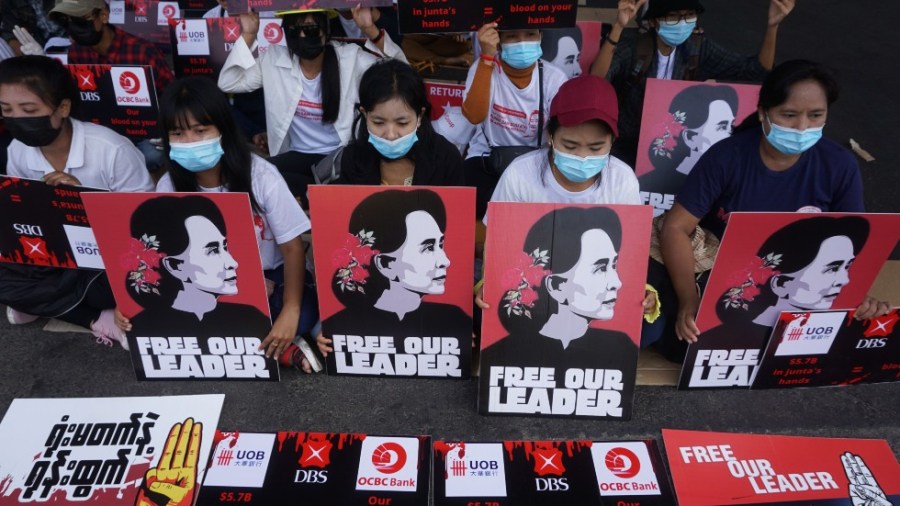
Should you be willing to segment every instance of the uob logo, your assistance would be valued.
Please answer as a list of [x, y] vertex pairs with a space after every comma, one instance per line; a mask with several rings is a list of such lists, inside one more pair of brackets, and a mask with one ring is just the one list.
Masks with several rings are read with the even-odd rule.
[[616, 476], [623, 479], [630, 479], [637, 475], [640, 471], [640, 461], [636, 454], [627, 448], [617, 447], [609, 451], [606, 455], [604, 460], [607, 468]]
[[383, 474], [394, 474], [403, 468], [406, 462], [407, 458], [406, 452], [402, 446], [393, 442], [386, 442], [377, 447], [372, 454], [372, 463], [376, 469]]
[[137, 93], [140, 89], [140, 81], [136, 74], [130, 71], [126, 71], [121, 74], [119, 78], [119, 83], [123, 90], [127, 93], [132, 95]]
[[272, 22], [267, 24], [264, 29], [263, 32], [265, 38], [269, 43], [274, 45], [280, 43], [283, 37], [283, 32], [280, 26], [276, 23]]

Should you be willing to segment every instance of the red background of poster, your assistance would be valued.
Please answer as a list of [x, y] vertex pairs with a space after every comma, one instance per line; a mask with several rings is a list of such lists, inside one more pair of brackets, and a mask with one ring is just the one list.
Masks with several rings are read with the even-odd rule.
[[465, 88], [465, 84], [450, 83], [426, 80], [426, 90], [428, 94], [428, 100], [431, 104], [432, 109], [431, 111], [430, 120], [433, 121], [445, 114], [445, 107], [462, 107], [462, 95]]
[[[846, 498], [849, 505], [848, 480], [841, 461], [841, 455], [847, 451], [861, 457], [887, 496], [900, 493], [900, 468], [888, 443], [882, 440], [825, 438], [740, 434], [663, 429], [662, 433], [668, 461], [679, 503], [695, 506], [730, 504], [755, 504], [835, 498]], [[777, 474], [802, 473], [822, 471], [830, 473], [839, 489], [815, 491], [774, 493], [759, 495], [754, 492], [748, 478], [734, 478], [724, 462], [697, 463], [692, 459], [688, 465], [684, 463], [679, 448], [689, 446], [730, 445], [736, 460], [768, 459]]]
[[590, 74], [590, 67], [599, 52], [601, 37], [602, 37], [603, 23], [598, 21], [577, 21], [576, 26], [581, 30], [582, 36], [582, 43], [580, 48], [579, 62], [582, 69], [582, 75]]
[[759, 89], [758, 85], [722, 83], [700, 83], [691, 81], [669, 80], [662, 80], [650, 78], [647, 80], [635, 170], [638, 177], [654, 170], [648, 154], [651, 145], [654, 139], [664, 133], [666, 124], [670, 121], [669, 107], [673, 97], [686, 88], [700, 84], [717, 85], [726, 85], [735, 89], [738, 94], [738, 111], [735, 117], [735, 127], [749, 115], [757, 110], [757, 105]]
[[229, 251], [238, 263], [238, 295], [221, 297], [222, 302], [247, 304], [255, 306], [266, 315], [270, 314], [257, 242], [253, 226], [249, 197], [242, 193], [85, 193], [82, 196], [103, 259], [118, 308], [127, 317], [134, 317], [142, 308], [130, 297], [125, 281], [126, 273], [120, 262], [121, 255], [128, 251], [130, 235], [130, 218], [135, 209], [143, 202], [152, 198], [166, 195], [180, 197], [190, 195], [199, 195], [214, 201], [223, 215], [226, 223]]
[[332, 253], [341, 248], [347, 235], [350, 216], [358, 204], [369, 195], [386, 190], [399, 190], [406, 191], [428, 189], [440, 195], [446, 208], [447, 226], [445, 233], [445, 251], [451, 262], [448, 273], [444, 294], [424, 297], [424, 301], [456, 305], [468, 315], [472, 315], [472, 292], [474, 265], [474, 203], [475, 193], [473, 188], [415, 186], [404, 187], [396, 186], [354, 186], [338, 185], [334, 186], [312, 185], [309, 190], [313, 235], [314, 233], [316, 278], [318, 288], [320, 319], [324, 320], [343, 309], [342, 305], [333, 294], [331, 287], [335, 270], [331, 262]]
[[[715, 308], [721, 297], [732, 285], [729, 280], [733, 274], [745, 269], [755, 257], [759, 248], [775, 231], [797, 220], [820, 216], [849, 216], [851, 213], [739, 213], [730, 213], [725, 234], [701, 302], [696, 322], [701, 333], [720, 324]], [[862, 302], [884, 263], [900, 238], [900, 214], [864, 214], [865, 218], [870, 222], [870, 233], [865, 245], [855, 259], [849, 273], [850, 281], [836, 298], [831, 309], [853, 309]]]
[[[538, 219], [555, 209], [570, 207], [595, 207], [588, 205], [491, 202], [488, 208], [488, 231], [485, 252], [485, 270], [484, 299], [492, 308], [483, 312], [481, 350], [486, 348], [509, 334], [500, 322], [497, 312], [504, 292], [501, 281], [503, 275], [514, 263], [519, 254], [523, 252], [525, 238], [530, 228]], [[617, 213], [622, 224], [623, 236], [619, 253], [618, 272], [622, 285], [619, 291], [613, 319], [606, 321], [595, 320], [590, 327], [625, 332], [636, 345], [640, 340], [640, 332], [649, 247], [652, 210], [649, 206], [605, 205]]]

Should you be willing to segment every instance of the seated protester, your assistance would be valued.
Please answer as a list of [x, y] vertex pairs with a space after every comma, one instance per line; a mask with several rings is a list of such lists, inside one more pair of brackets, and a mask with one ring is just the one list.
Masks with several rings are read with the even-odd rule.
[[344, 44], [329, 40], [328, 23], [328, 10], [282, 12], [287, 47], [273, 46], [261, 56], [254, 58], [252, 52], [260, 20], [255, 13], [241, 14], [242, 37], [237, 40], [223, 67], [218, 83], [224, 92], [248, 92], [265, 86], [267, 139], [255, 139], [256, 145], [267, 144], [272, 163], [281, 171], [293, 194], [301, 198], [307, 207], [306, 186], [313, 182], [312, 165], [350, 140], [354, 112], [352, 104], [357, 102], [359, 83], [362, 73], [382, 55], [405, 60], [400, 48], [374, 24], [370, 7], [356, 7], [353, 11], [355, 21], [368, 37], [364, 48], [354, 44]]
[[[44, 181], [48, 185], [78, 185], [123, 192], [151, 191], [153, 184], [144, 167], [144, 158], [131, 142], [106, 127], [79, 121], [71, 117], [80, 102], [79, 91], [69, 71], [57, 60], [42, 56], [22, 56], [0, 61], [0, 109], [7, 128], [14, 139], [8, 147], [8, 175]], [[0, 302], [7, 305], [7, 317], [12, 324], [33, 322], [38, 316], [53, 317], [91, 329], [99, 342], [111, 346], [114, 340], [125, 346], [124, 334], [113, 324], [114, 299], [104, 272], [86, 270], [4, 264], [0, 268]]]
[[541, 60], [541, 32], [537, 30], [513, 30], [498, 32], [496, 23], [487, 23], [477, 32], [482, 56], [470, 69], [467, 79], [462, 110], [464, 117], [476, 127], [475, 134], [469, 143], [465, 168], [467, 185], [477, 187], [476, 218], [480, 219], [485, 213], [488, 201], [504, 169], [497, 160], [491, 161], [491, 151], [509, 151], [496, 148], [510, 146], [541, 147], [546, 140], [544, 135], [550, 103], [560, 87], [567, 79], [565, 74], [555, 66]]
[[638, 10], [648, 0], [620, 0], [617, 19], [591, 67], [591, 73], [609, 80], [616, 88], [619, 95], [621, 114], [619, 126], [622, 134], [614, 153], [631, 164], [635, 160], [647, 78], [704, 81], [709, 79], [760, 82], [774, 65], [777, 31], [780, 24], [793, 8], [796, 0], [770, 0], [767, 29], [758, 55], [754, 57], [739, 55], [719, 45], [707, 37], [697, 27], [698, 17], [704, 10], [699, 0], [652, 0], [642, 18], [649, 26], [650, 32], [637, 33], [633, 30], [624, 31], [624, 27], [634, 19]]
[[434, 131], [429, 120], [431, 107], [422, 77], [405, 62], [389, 59], [375, 63], [364, 73], [360, 82], [358, 124], [354, 138], [342, 151], [339, 183], [367, 185], [403, 185], [464, 186], [463, 159], [455, 146]]
[[[757, 113], [746, 119], [736, 130], [734, 135], [715, 144], [702, 156], [688, 177], [671, 210], [666, 216], [660, 234], [661, 254], [671, 281], [671, 286], [659, 287], [668, 329], [663, 338], [673, 344], [669, 359], [683, 360], [685, 348], [676, 339], [686, 342], [696, 342], [700, 334], [695, 322], [700, 296], [694, 276], [694, 257], [690, 238], [698, 224], [720, 238], [731, 212], [864, 212], [860, 170], [853, 154], [833, 141], [821, 137], [829, 109], [838, 97], [838, 85], [833, 75], [820, 64], [803, 60], [792, 60], [776, 66], [761, 85]], [[890, 305], [868, 297], [857, 309], [856, 319], [866, 319], [888, 313]], [[677, 307], [667, 305], [663, 290], [672, 290]]]
[[[230, 113], [227, 97], [206, 77], [188, 77], [173, 82], [160, 99], [160, 123], [167, 133], [162, 143], [168, 162], [168, 172], [158, 181], [157, 192], [248, 192], [250, 199], [262, 265], [265, 274], [273, 323], [272, 329], [259, 346], [267, 357], [277, 357], [282, 364], [301, 366], [302, 354], [292, 342], [299, 332], [308, 332], [316, 320], [315, 305], [301, 309], [305, 272], [305, 248], [300, 235], [310, 230], [310, 223], [275, 167], [250, 151], [249, 145], [240, 133]], [[126, 330], [130, 330], [130, 322], [119, 314], [116, 322]]]
[[[618, 105], [614, 88], [606, 81], [596, 76], [586, 75], [573, 78], [562, 85], [551, 103], [547, 130], [549, 146], [522, 156], [513, 161], [501, 177], [491, 198], [491, 202], [525, 202], [579, 204], [641, 204], [637, 178], [630, 167], [610, 154], [617, 133]], [[652, 323], [656, 316], [648, 316], [657, 313], [655, 291], [648, 290], [644, 301], [645, 317]], [[476, 303], [481, 310], [491, 307], [483, 300], [479, 283]]]

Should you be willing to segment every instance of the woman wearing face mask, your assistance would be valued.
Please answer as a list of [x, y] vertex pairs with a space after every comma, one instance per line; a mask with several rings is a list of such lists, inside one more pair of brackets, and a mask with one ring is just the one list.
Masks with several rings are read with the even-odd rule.
[[[144, 167], [144, 158], [131, 142], [105, 127], [79, 121], [71, 117], [80, 103], [79, 92], [69, 71], [57, 60], [41, 56], [23, 56], [0, 61], [0, 108], [7, 128], [14, 139], [8, 149], [8, 175], [42, 181], [53, 186], [61, 184], [84, 186], [123, 192], [148, 191], [154, 186]], [[99, 343], [123, 342], [124, 336], [113, 324], [112, 309], [115, 305], [105, 274], [92, 271], [4, 264], [0, 269], [0, 302], [13, 306], [7, 308], [7, 316], [11, 323], [27, 323], [41, 316], [49, 316], [92, 329]]]
[[325, 156], [350, 140], [354, 113], [353, 105], [357, 102], [360, 79], [364, 71], [378, 59], [377, 54], [406, 61], [401, 50], [384, 31], [377, 29], [372, 19], [371, 8], [357, 7], [352, 10], [355, 22], [367, 37], [365, 50], [356, 44], [344, 44], [329, 40], [328, 19], [334, 11], [311, 10], [281, 12], [287, 47], [273, 45], [261, 56], [255, 58], [252, 54], [260, 21], [256, 13], [241, 14], [242, 37], [237, 40], [225, 63], [218, 82], [220, 88], [227, 92], [249, 92], [265, 86], [267, 140], [253, 139], [258, 146], [267, 146], [272, 162], [283, 174], [293, 194], [306, 201], [306, 186], [314, 181], [311, 167]]
[[[300, 235], [311, 229], [309, 220], [289, 191], [283, 179], [273, 166], [258, 156], [251, 154], [247, 143], [239, 131], [230, 113], [227, 98], [210, 80], [200, 77], [179, 79], [171, 84], [160, 100], [160, 123], [167, 133], [162, 143], [169, 162], [168, 172], [158, 181], [157, 192], [247, 192], [250, 198], [259, 249], [267, 285], [273, 322], [271, 331], [264, 339], [259, 349], [269, 357], [278, 357], [286, 365], [300, 365], [298, 349], [291, 343], [298, 333], [307, 332], [317, 319], [314, 299], [303, 300], [305, 269], [305, 249]], [[130, 322], [119, 316], [118, 323], [126, 330], [130, 330]], [[301, 312], [301, 300], [305, 304]]]
[[[700, 300], [694, 276], [691, 235], [698, 224], [720, 237], [724, 231], [728, 215], [736, 211], [775, 212], [863, 212], [862, 185], [858, 164], [852, 153], [822, 135], [829, 109], [838, 97], [838, 85], [833, 75], [820, 64], [803, 60], [794, 60], [780, 64], [772, 70], [761, 87], [757, 112], [742, 123], [731, 137], [714, 144], [700, 159], [688, 177], [663, 225], [660, 238], [662, 253], [678, 302], [678, 312], [670, 318], [675, 324], [674, 332], [682, 341], [695, 342], [700, 334], [694, 321]], [[859, 307], [856, 316], [863, 319], [883, 314], [888, 306], [870, 298]]]
[[407, 64], [398, 60], [388, 59], [376, 63], [364, 73], [360, 83], [358, 124], [354, 139], [343, 151], [341, 159], [341, 174], [337, 184], [462, 186], [464, 182], [461, 156], [456, 148], [433, 130], [430, 120], [430, 107], [424, 82], [419, 74]]
[[505, 167], [495, 167], [489, 156], [493, 148], [509, 146], [528, 146], [537, 149], [547, 141], [544, 132], [548, 121], [550, 104], [558, 89], [567, 79], [566, 74], [555, 66], [541, 61], [541, 32], [537, 30], [518, 30], [498, 31], [496, 23], [487, 23], [478, 32], [478, 39], [481, 49], [480, 59], [469, 69], [462, 108], [463, 116], [476, 127], [474, 136], [469, 143], [465, 165], [467, 184], [477, 188], [476, 217], [481, 218], [485, 213], [488, 201]]
[[648, 0], [620, 0], [618, 4], [618, 17], [591, 67], [591, 73], [605, 78], [614, 84], [621, 99], [622, 113], [619, 126], [623, 136], [615, 152], [627, 162], [633, 162], [636, 154], [646, 82], [647, 78], [705, 81], [710, 79], [760, 82], [774, 65], [778, 27], [794, 7], [795, 0], [770, 0], [766, 31], [758, 53], [754, 56], [741, 55], [716, 43], [697, 29], [699, 16], [705, 10], [699, 0], [651, 0], [642, 18], [649, 31], [624, 30]]

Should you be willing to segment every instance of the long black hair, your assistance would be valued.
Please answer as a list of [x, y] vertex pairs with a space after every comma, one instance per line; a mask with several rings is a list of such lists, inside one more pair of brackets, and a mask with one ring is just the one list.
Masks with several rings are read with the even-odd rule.
[[[232, 192], [245, 192], [249, 194], [252, 208], [258, 214], [261, 209], [252, 189], [251, 164], [251, 153], [248, 143], [234, 121], [227, 98], [211, 79], [196, 76], [179, 79], [168, 85], [159, 102], [160, 116], [160, 124], [164, 132], [187, 128], [189, 115], [202, 125], [211, 125], [216, 127], [222, 136], [221, 143], [224, 153], [220, 162], [222, 184]], [[171, 147], [168, 135], [163, 135], [163, 145], [167, 160], [169, 174], [176, 192], [197, 192], [198, 188], [196, 175], [169, 158]]]
[[[582, 255], [582, 237], [588, 230], [601, 229], [609, 236], [614, 248], [618, 252], [621, 246], [622, 236], [622, 227], [618, 215], [611, 209], [604, 207], [567, 207], [554, 210], [538, 219], [529, 230], [522, 251], [530, 255], [535, 251], [548, 251], [549, 260], [543, 267], [557, 275], [571, 270]], [[520, 334], [527, 335], [542, 327], [552, 315], [559, 311], [559, 304], [549, 293], [545, 281], [541, 282], [537, 290], [538, 298], [530, 309], [531, 318], [521, 315], [509, 314], [502, 304], [498, 304], [498, 315], [503, 326], [511, 334]]]
[[[322, 123], [333, 123], [337, 120], [342, 100], [341, 96], [340, 75], [338, 58], [334, 47], [331, 43], [329, 19], [326, 12], [301, 12], [283, 16], [283, 27], [295, 26], [299, 21], [307, 16], [312, 16], [325, 37], [320, 86], [323, 106]], [[291, 56], [301, 57], [289, 48]], [[284, 30], [287, 37], [290, 30]], [[300, 36], [298, 32], [292, 36]]]
[[[774, 67], [763, 82], [759, 93], [758, 110], [767, 111], [772, 108], [782, 104], [788, 100], [792, 88], [796, 83], [808, 80], [816, 81], [823, 88], [829, 108], [839, 98], [840, 88], [838, 81], [832, 70], [820, 63], [807, 60], [789, 60]], [[761, 124], [758, 111], [755, 111], [745, 119], [733, 130], [736, 133], [750, 129], [759, 129]]]
[[[440, 195], [430, 190], [419, 189], [410, 191], [398, 190], [387, 190], [372, 194], [360, 202], [353, 211], [349, 220], [348, 233], [355, 237], [363, 231], [370, 233], [373, 240], [372, 248], [383, 254], [398, 250], [407, 239], [406, 218], [413, 212], [424, 211], [433, 218], [442, 232], [446, 230], [446, 210]], [[336, 281], [341, 268], [336, 270], [331, 283], [333, 293], [344, 306], [350, 309], [371, 308], [382, 294], [389, 286], [389, 281], [377, 268], [376, 261], [373, 257], [367, 267], [368, 275], [363, 291], [354, 291], [342, 290]]]
[[63, 100], [68, 100], [72, 103], [70, 117], [75, 117], [81, 103], [79, 91], [75, 81], [67, 68], [58, 60], [44, 56], [32, 55], [25, 55], [6, 59], [0, 62], [0, 85], [20, 85], [36, 95], [46, 104], [55, 109], [59, 107]]
[[[223, 236], [227, 236], [226, 224], [222, 213], [213, 201], [205, 197], [196, 195], [185, 196], [162, 196], [149, 199], [139, 205], [132, 214], [130, 222], [130, 233], [133, 240], [142, 241], [147, 246], [145, 239], [153, 243], [157, 252], [167, 257], [180, 255], [189, 248], [190, 238], [185, 223], [188, 218], [198, 216], [206, 217], [219, 231]], [[159, 275], [159, 280], [155, 287], [157, 291], [135, 289], [131, 284], [130, 271], [125, 277], [126, 290], [133, 299], [145, 309], [171, 306], [177, 295], [183, 288], [183, 282], [175, 277], [160, 263], [156, 270]]]
[[[846, 236], [852, 241], [854, 255], [858, 254], [867, 241], [870, 230], [869, 222], [865, 218], [858, 216], [832, 217], [826, 216], [815, 216], [792, 222], [773, 233], [757, 251], [757, 256], [761, 259], [769, 255], [780, 255], [778, 265], [774, 268], [780, 273], [777, 282], [789, 281], [788, 275], [799, 271], [810, 265], [819, 253], [822, 244], [831, 237]], [[728, 289], [716, 306], [717, 317], [724, 323], [745, 321], [754, 319], [766, 309], [775, 305], [779, 297], [772, 291], [771, 283], [767, 281], [758, 285], [760, 293], [748, 302], [747, 310], [729, 307], [723, 302], [729, 298]]]

